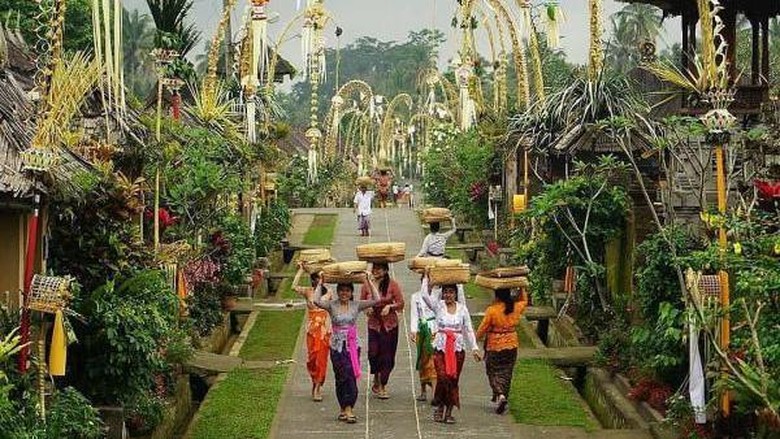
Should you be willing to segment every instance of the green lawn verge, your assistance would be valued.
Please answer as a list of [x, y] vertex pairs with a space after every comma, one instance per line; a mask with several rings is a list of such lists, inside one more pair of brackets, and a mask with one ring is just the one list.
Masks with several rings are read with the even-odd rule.
[[579, 427], [592, 431], [598, 428], [596, 421], [587, 413], [575, 389], [564, 382], [558, 377], [563, 374], [554, 367], [543, 361], [537, 360], [521, 360], [516, 363], [510, 396], [510, 410], [516, 422], [524, 424], [548, 426], [568, 426]]
[[[263, 439], [267, 438], [286, 379], [289, 368], [285, 366], [262, 370], [235, 369], [209, 393], [206, 401], [199, 411], [198, 418], [191, 430], [191, 439]], [[268, 311], [259, 313], [257, 319], [240, 352], [240, 357], [248, 361], [261, 360], [278, 360], [290, 358], [293, 354], [304, 313], [303, 309], [294, 311]]]
[[304, 314], [303, 309], [293, 311], [260, 311], [254, 325], [240, 351], [240, 357], [248, 361], [259, 360], [276, 360], [287, 359], [292, 356]]
[[309, 228], [303, 238], [302, 244], [307, 245], [316, 245], [327, 246], [331, 244], [335, 233], [335, 229], [337, 221], [337, 215], [329, 214], [320, 214], [315, 216]]
[[467, 296], [467, 298], [471, 298], [473, 300], [490, 301], [494, 300], [494, 295], [493, 291], [479, 286], [475, 284], [472, 279], [470, 282], [464, 285], [464, 289]]
[[287, 375], [287, 367], [278, 367], [273, 369], [252, 371], [244, 369], [237, 369], [229, 373], [226, 379], [219, 383], [218, 387], [209, 393], [207, 403], [203, 405], [198, 414], [199, 418], [191, 431], [191, 439], [264, 439], [268, 437], [271, 426]]

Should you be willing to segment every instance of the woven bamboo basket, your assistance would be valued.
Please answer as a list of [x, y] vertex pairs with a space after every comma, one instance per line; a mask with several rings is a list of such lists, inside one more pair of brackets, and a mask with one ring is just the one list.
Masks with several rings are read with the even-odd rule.
[[427, 223], [441, 222], [445, 221], [449, 221], [451, 217], [451, 211], [446, 208], [438, 208], [428, 208], [423, 211], [423, 221]]
[[405, 258], [405, 243], [399, 242], [387, 242], [385, 243], [376, 243], [360, 245], [356, 247], [357, 258], [362, 261], [366, 261], [374, 263], [389, 263], [401, 261]]
[[523, 276], [527, 276], [530, 272], [529, 268], [526, 266], [518, 266], [514, 267], [503, 267], [480, 273], [479, 274], [486, 277], [495, 278], [503, 278]]
[[367, 269], [367, 263], [364, 261], [347, 261], [345, 262], [335, 263], [326, 265], [322, 267], [322, 271], [327, 275], [340, 275], [353, 273], [358, 272], [365, 272]]
[[461, 265], [449, 266], [435, 266], [431, 268], [429, 273], [430, 279], [430, 284], [435, 285], [464, 284], [469, 282], [470, 276], [470, 268], [468, 264], [459, 264]]
[[419, 273], [423, 272], [427, 268], [432, 268], [436, 266], [442, 267], [445, 266], [457, 266], [462, 264], [462, 261], [459, 259], [447, 259], [432, 257], [416, 257], [411, 259], [408, 265], [410, 269]]
[[370, 177], [366, 176], [362, 176], [357, 178], [355, 182], [356, 186], [372, 186], [374, 185], [374, 181], [375, 180]]
[[325, 265], [329, 265], [337, 262], [333, 259], [329, 259], [329, 260], [313, 262], [303, 262], [303, 270], [310, 274], [321, 272]]
[[475, 279], [475, 284], [485, 288], [493, 290], [506, 289], [527, 288], [529, 285], [528, 278], [523, 276], [496, 278], [498, 277], [489, 277], [482, 275], [477, 275]]
[[366, 274], [363, 272], [355, 272], [351, 273], [330, 273], [332, 274], [323, 273], [323, 282], [328, 283], [363, 283], [366, 278]]
[[329, 264], [322, 267], [324, 282], [329, 283], [360, 283], [364, 281], [367, 268], [367, 263], [364, 261], [349, 261], [339, 263]]
[[298, 258], [299, 260], [305, 263], [312, 263], [332, 260], [331, 254], [329, 249], [323, 248], [317, 248], [315, 249], [310, 249], [300, 250]]

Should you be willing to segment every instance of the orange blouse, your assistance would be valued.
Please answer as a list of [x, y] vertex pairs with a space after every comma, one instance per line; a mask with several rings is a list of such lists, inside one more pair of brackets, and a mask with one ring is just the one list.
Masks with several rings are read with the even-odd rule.
[[514, 311], [508, 315], [504, 313], [504, 303], [499, 301], [495, 302], [488, 307], [476, 334], [477, 339], [481, 339], [487, 335], [486, 345], [485, 349], [491, 351], [498, 351], [519, 348], [519, 343], [516, 328], [525, 309], [527, 304], [527, 299], [515, 302]]

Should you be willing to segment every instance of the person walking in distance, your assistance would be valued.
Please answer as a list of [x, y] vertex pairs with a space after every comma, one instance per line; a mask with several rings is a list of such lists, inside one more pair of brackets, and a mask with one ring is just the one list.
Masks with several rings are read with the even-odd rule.
[[361, 185], [353, 200], [353, 210], [357, 215], [358, 228], [361, 236], [370, 236], [370, 218], [372, 211], [371, 207], [374, 196], [374, 191], [369, 191], [365, 185]]
[[420, 250], [417, 255], [419, 257], [444, 257], [447, 241], [456, 231], [456, 225], [453, 217], [450, 217], [451, 229], [443, 233], [440, 232], [440, 222], [433, 222], [429, 224], [430, 232], [425, 237]]

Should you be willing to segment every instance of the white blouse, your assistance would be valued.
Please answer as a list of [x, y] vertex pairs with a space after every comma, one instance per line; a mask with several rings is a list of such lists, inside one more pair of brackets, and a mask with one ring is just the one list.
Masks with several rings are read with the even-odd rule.
[[431, 332], [431, 333], [435, 333], [437, 328], [436, 321], [436, 314], [425, 302], [422, 297], [423, 292], [415, 292], [411, 298], [411, 305], [410, 332], [414, 333], [418, 333], [419, 324], [420, 320], [426, 321]]
[[[446, 331], [450, 331], [455, 333], [455, 349], [458, 353], [466, 348], [473, 350], [479, 349], [468, 309], [464, 302], [458, 301], [455, 313], [450, 313], [445, 302], [440, 299], [441, 289], [435, 289], [429, 294], [423, 294], [422, 297], [425, 302], [434, 312], [436, 316], [436, 321], [437, 331], [434, 336], [433, 345], [436, 350], [444, 351], [446, 344]], [[427, 282], [423, 281], [423, 291], [427, 290]]]

